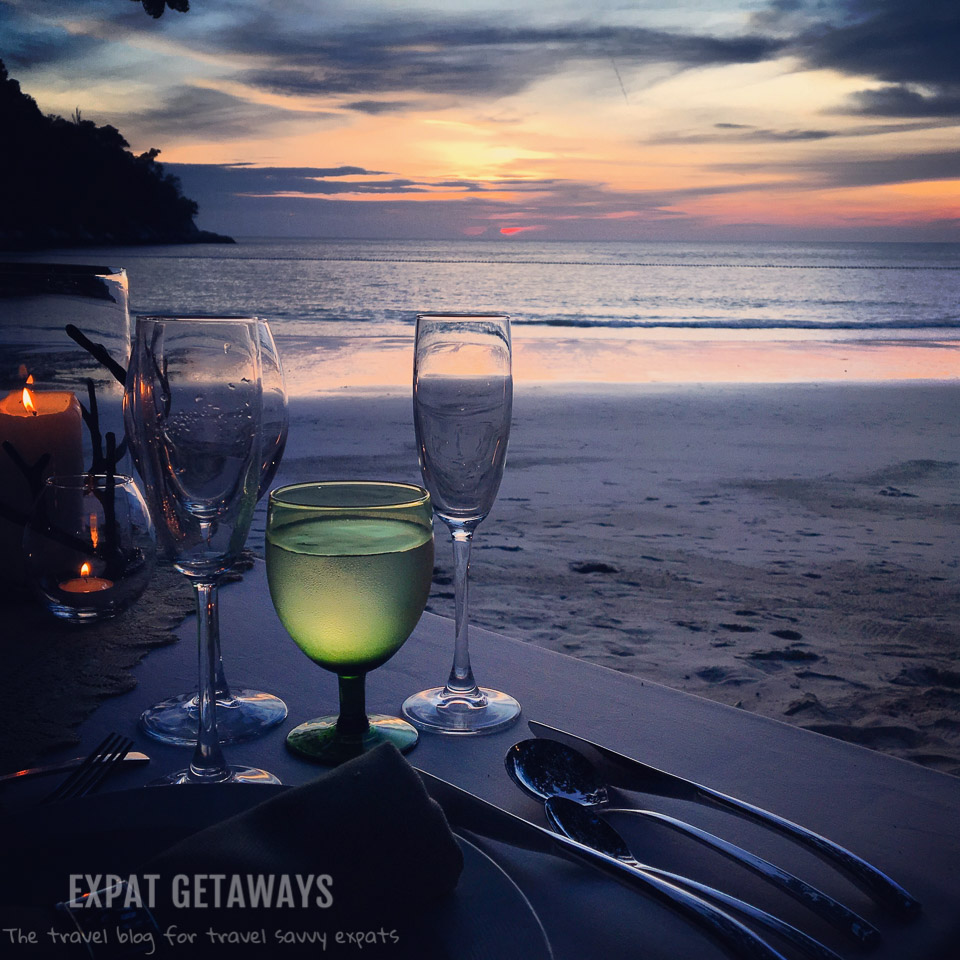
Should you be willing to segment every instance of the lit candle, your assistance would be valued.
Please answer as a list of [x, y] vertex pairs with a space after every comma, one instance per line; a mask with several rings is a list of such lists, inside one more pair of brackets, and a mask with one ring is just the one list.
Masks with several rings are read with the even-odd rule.
[[85, 562], [80, 567], [80, 576], [60, 583], [59, 586], [61, 590], [71, 593], [93, 593], [113, 588], [114, 582], [105, 578], [91, 576], [91, 565]]
[[[8, 442], [28, 467], [32, 467], [44, 454], [49, 454], [49, 460], [38, 480], [43, 480], [52, 474], [77, 475], [83, 473], [82, 432], [82, 417], [80, 405], [72, 392], [31, 390], [25, 387], [11, 392], [0, 401], [0, 444]], [[0, 577], [0, 583], [9, 584], [25, 582], [24, 565], [21, 558], [21, 544], [24, 524], [33, 511], [34, 492], [21, 468], [0, 445]]]

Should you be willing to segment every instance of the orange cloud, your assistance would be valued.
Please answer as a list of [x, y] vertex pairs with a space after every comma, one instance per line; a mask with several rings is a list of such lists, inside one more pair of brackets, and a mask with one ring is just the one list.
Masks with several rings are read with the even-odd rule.
[[499, 231], [501, 235], [510, 236], [519, 233], [542, 230], [544, 227], [537, 225], [530, 225], [526, 226], [519, 226], [501, 227]]

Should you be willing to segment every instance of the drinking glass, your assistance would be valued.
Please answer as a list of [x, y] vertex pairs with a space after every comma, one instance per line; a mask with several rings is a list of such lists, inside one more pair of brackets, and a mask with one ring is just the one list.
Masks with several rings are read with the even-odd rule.
[[213, 639], [218, 629], [218, 582], [235, 561], [245, 541], [255, 505], [261, 465], [261, 360], [256, 318], [214, 318], [138, 317], [132, 358], [125, 389], [124, 410], [128, 434], [135, 448], [138, 467], [162, 508], [154, 522], [164, 524], [172, 542], [175, 567], [190, 579], [197, 599], [199, 663], [199, 713], [196, 746], [190, 766], [163, 779], [166, 783], [279, 782], [273, 775], [256, 768], [226, 765], [219, 742], [215, 701], [216, 650]]
[[512, 405], [511, 343], [509, 317], [502, 315], [421, 314], [417, 317], [413, 387], [415, 427], [421, 473], [437, 514], [452, 534], [455, 574], [455, 649], [453, 666], [446, 685], [419, 692], [405, 700], [401, 712], [418, 728], [435, 732], [465, 735], [491, 733], [509, 726], [520, 717], [520, 704], [510, 695], [476, 685], [471, 667], [468, 646], [468, 579], [470, 552], [474, 530], [491, 509], [501, 482], [510, 429]]
[[405, 753], [417, 745], [418, 731], [400, 718], [365, 713], [365, 674], [383, 664], [403, 645], [421, 617], [431, 586], [434, 550], [430, 494], [418, 486], [402, 483], [348, 481], [303, 483], [278, 488], [270, 493], [266, 537], [267, 570], [271, 596], [280, 620], [302, 651], [314, 662], [338, 675], [340, 714], [306, 721], [288, 734], [286, 743], [292, 751], [328, 764], [337, 764], [389, 740]]
[[[218, 735], [221, 744], [234, 744], [254, 739], [282, 722], [287, 717], [287, 707], [283, 700], [273, 694], [250, 688], [231, 689], [224, 673], [218, 625], [214, 623], [212, 640], [217, 667], [215, 685]], [[284, 452], [288, 431], [288, 403], [281, 360], [268, 323], [258, 318], [257, 329], [260, 347], [262, 396], [261, 439], [261, 464], [257, 495], [258, 502], [269, 488]], [[155, 740], [177, 746], [193, 746], [196, 742], [199, 714], [199, 693], [190, 691], [166, 699], [146, 709], [140, 716], [140, 727]], [[167, 548], [172, 557], [172, 544]]]
[[156, 556], [155, 530], [147, 507], [132, 478], [111, 473], [105, 475], [49, 476], [25, 530], [23, 541], [25, 567], [45, 608], [61, 621], [80, 625], [111, 618], [130, 607], [144, 591], [152, 575]]

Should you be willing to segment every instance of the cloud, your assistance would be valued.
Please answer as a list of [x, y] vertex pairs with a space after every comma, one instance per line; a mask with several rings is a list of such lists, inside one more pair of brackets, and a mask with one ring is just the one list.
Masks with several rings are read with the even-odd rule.
[[861, 158], [828, 165], [818, 164], [820, 175], [834, 186], [869, 186], [912, 182], [960, 179], [960, 151], [942, 151], [889, 157]]
[[[260, 167], [247, 164], [206, 164], [170, 163], [165, 165], [166, 171], [179, 177], [195, 191], [235, 196], [244, 195], [266, 196], [305, 193], [342, 193], [357, 185], [362, 186], [363, 182], [331, 183], [339, 178], [352, 177], [379, 177], [385, 175], [383, 171], [369, 170], [363, 167], [343, 165], [334, 167]], [[399, 181], [393, 180], [394, 188]]]
[[58, 27], [22, 16], [18, 10], [0, 2], [0, 36], [2, 43], [0, 54], [9, 72], [14, 75], [24, 69], [64, 63], [74, 63], [89, 58], [103, 42], [91, 37], [71, 35]]
[[838, 108], [837, 112], [875, 116], [918, 117], [960, 117], [960, 83], [954, 84], [943, 84], [930, 92], [918, 90], [904, 84], [890, 85], [877, 89], [859, 91], [852, 94], [844, 107]]
[[294, 110], [249, 101], [215, 89], [180, 85], [167, 92], [161, 105], [105, 118], [134, 137], [141, 139], [162, 137], [165, 143], [198, 136], [206, 138], [261, 137], [268, 131], [276, 132], [282, 128], [309, 120], [319, 123], [326, 121], [342, 122], [342, 118], [335, 114]]
[[642, 142], [661, 144], [701, 144], [714, 143], [729, 144], [745, 142], [767, 143], [816, 141], [820, 140], [858, 138], [904, 134], [954, 125], [951, 121], [935, 118], [910, 122], [862, 124], [840, 129], [779, 129], [762, 128], [747, 124], [722, 122], [714, 123], [709, 130], [693, 133], [666, 134]]
[[[718, 37], [625, 26], [609, 26], [580, 23], [551, 26], [492, 24], [462, 17], [425, 21], [406, 18], [320, 31], [293, 31], [271, 12], [207, 38], [222, 53], [267, 56], [275, 63], [242, 72], [243, 81], [278, 94], [379, 94], [416, 91], [421, 94], [496, 97], [517, 93], [534, 82], [577, 64], [615, 59], [620, 64], [669, 64], [681, 69], [720, 64], [757, 62], [774, 54], [782, 42], [764, 36]], [[375, 96], [369, 96], [372, 103], [384, 103]]]
[[960, 179], [960, 151], [940, 151], [934, 152], [868, 157], [822, 156], [810, 161], [775, 163], [769, 161], [753, 164], [718, 164], [711, 166], [714, 170], [742, 173], [785, 174], [791, 177], [780, 182], [763, 184], [766, 191], [787, 190], [877, 186], [916, 182]]
[[873, 0], [839, 0], [835, 5], [844, 22], [815, 27], [799, 38], [799, 47], [810, 66], [829, 67], [850, 75], [867, 75], [889, 82], [954, 83], [960, 79], [960, 7], [955, 0]]
[[343, 108], [360, 112], [371, 115], [377, 115], [394, 112], [401, 112], [413, 109], [418, 105], [410, 101], [360, 100], [342, 104]]
[[[225, 214], [242, 210], [271, 210], [312, 211], [321, 218], [337, 204], [338, 217], [345, 217], [344, 205], [356, 207], [360, 221], [368, 214], [360, 210], [372, 206], [412, 223], [437, 205], [449, 204], [456, 212], [450, 215], [468, 219], [475, 224], [494, 221], [512, 226], [519, 220], [528, 225], [574, 221], [596, 221], [621, 218], [673, 218], [681, 215], [674, 207], [686, 198], [754, 190], [758, 184], [743, 183], [657, 191], [616, 190], [598, 182], [560, 179], [476, 181], [468, 180], [410, 180], [358, 167], [254, 167], [243, 164], [166, 164], [167, 171], [181, 178], [185, 194], [198, 201], [203, 218], [212, 211]], [[437, 190], [459, 192], [459, 199], [432, 200], [429, 195]], [[345, 194], [362, 194], [369, 198], [363, 204], [340, 199]], [[235, 225], [205, 222], [211, 228], [237, 231]]]
[[[787, 48], [810, 68], [829, 68], [850, 76], [872, 77], [888, 86], [855, 92], [838, 112], [864, 115], [913, 117], [960, 116], [960, 3], [952, 0], [835, 0], [832, 4], [812, 3], [789, 10], [779, 22], [797, 24], [798, 11], [806, 14], [806, 21]], [[771, 5], [768, 25], [773, 25], [779, 4]], [[755, 25], [763, 25], [763, 18], [754, 19]]]

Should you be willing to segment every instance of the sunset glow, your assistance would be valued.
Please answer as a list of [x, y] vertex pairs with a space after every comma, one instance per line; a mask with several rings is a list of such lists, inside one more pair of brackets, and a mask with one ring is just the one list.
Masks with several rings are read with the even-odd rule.
[[118, 0], [7, 2], [3, 6], [6, 67], [43, 110], [115, 125], [138, 153], [154, 146], [200, 208], [200, 226], [235, 234], [412, 237], [504, 237], [535, 233], [539, 239], [960, 239], [960, 84], [958, 11], [950, 1], [862, 3], [856, 0], [678, 3], [665, 10], [652, 0], [625, 5], [599, 0], [588, 9], [555, 0], [523, 12], [492, 3], [361, 3], [333, 13], [306, 5], [238, 0], [151, 19], [137, 5]]

